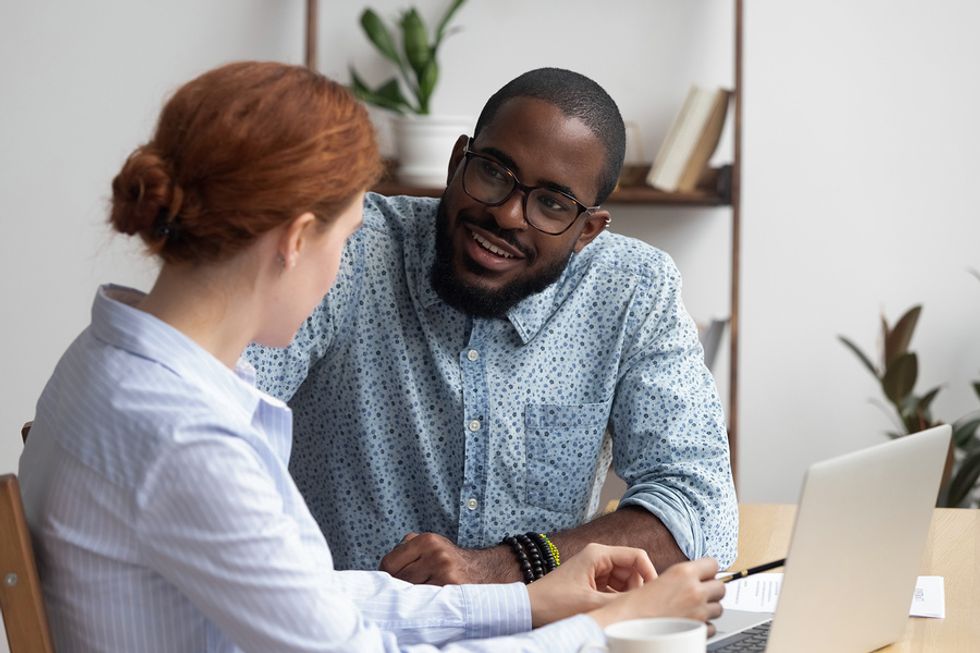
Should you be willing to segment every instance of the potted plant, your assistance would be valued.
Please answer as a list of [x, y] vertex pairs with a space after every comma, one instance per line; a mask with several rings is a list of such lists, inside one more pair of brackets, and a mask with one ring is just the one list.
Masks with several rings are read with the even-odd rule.
[[375, 88], [371, 88], [351, 65], [351, 87], [357, 96], [367, 103], [394, 112], [394, 139], [399, 158], [398, 178], [404, 183], [421, 186], [438, 186], [445, 183], [447, 166], [452, 146], [458, 136], [472, 127], [472, 119], [458, 116], [439, 116], [431, 114], [431, 100], [439, 78], [438, 51], [444, 39], [456, 30], [449, 29], [450, 21], [466, 0], [452, 0], [431, 37], [425, 24], [415, 7], [402, 12], [397, 23], [399, 39], [374, 10], [365, 8], [360, 17], [361, 27], [378, 52], [395, 66], [396, 74]]
[[[882, 315], [882, 345], [878, 361], [874, 362], [853, 341], [841, 335], [839, 340], [854, 353], [865, 367], [877, 380], [885, 397], [895, 413], [896, 430], [887, 432], [888, 437], [895, 438], [941, 424], [931, 413], [931, 404], [941, 390], [940, 385], [920, 395], [915, 393], [914, 388], [918, 374], [918, 357], [909, 347], [922, 307], [917, 305], [910, 309], [891, 327]], [[977, 505], [977, 483], [980, 478], [980, 409], [964, 415], [952, 424], [953, 436], [938, 505], [949, 507]], [[980, 399], [980, 380], [971, 383], [976, 394]], [[974, 273], [980, 280], [980, 274]]]

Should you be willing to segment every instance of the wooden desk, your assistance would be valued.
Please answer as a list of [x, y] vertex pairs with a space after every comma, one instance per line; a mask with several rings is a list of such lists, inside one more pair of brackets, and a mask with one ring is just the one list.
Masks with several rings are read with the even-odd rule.
[[[951, 653], [980, 651], [980, 510], [935, 509], [925, 554], [918, 575], [939, 575], [945, 578], [946, 619], [910, 618], [901, 640], [892, 645], [878, 650], [888, 653], [936, 652]], [[796, 507], [791, 505], [742, 504], [740, 508], [740, 528], [738, 557], [731, 569], [740, 569], [783, 557], [787, 554]]]

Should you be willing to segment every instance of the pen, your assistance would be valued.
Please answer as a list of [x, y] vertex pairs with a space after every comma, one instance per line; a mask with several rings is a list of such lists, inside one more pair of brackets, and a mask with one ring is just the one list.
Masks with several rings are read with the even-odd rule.
[[758, 573], [784, 566], [787, 559], [782, 559], [766, 563], [735, 572], [733, 574], [722, 579], [723, 584], [736, 580]]

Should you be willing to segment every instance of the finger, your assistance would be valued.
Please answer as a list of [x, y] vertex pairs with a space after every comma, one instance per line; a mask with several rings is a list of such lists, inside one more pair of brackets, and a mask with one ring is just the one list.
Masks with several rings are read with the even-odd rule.
[[[621, 592], [635, 589], [644, 585], [645, 581], [641, 574], [634, 569], [618, 568], [613, 568], [607, 577], [603, 577], [602, 582], [606, 585], [609, 590]], [[597, 584], [600, 579], [597, 576]]]
[[714, 624], [710, 622], [706, 623], [707, 629], [707, 636], [708, 638], [713, 637], [716, 633], [716, 628]]
[[709, 620], [718, 619], [722, 615], [723, 611], [723, 607], [720, 603], [716, 602], [709, 602], [707, 605], [707, 619]]
[[434, 574], [434, 571], [424, 558], [420, 558], [402, 567], [397, 573], [391, 575], [401, 580], [414, 584], [429, 584]]
[[409, 532], [402, 538], [401, 542], [404, 543], [409, 541], [417, 537], [418, 537], [419, 533], [415, 532]]
[[720, 602], [725, 595], [726, 591], [726, 585], [719, 580], [712, 579], [703, 583], [703, 587], [707, 600], [714, 602]]
[[404, 568], [420, 559], [423, 553], [423, 548], [417, 545], [417, 543], [410, 540], [404, 540], [381, 559], [379, 569], [388, 573], [396, 577], [401, 577], [400, 573]]
[[613, 566], [615, 571], [626, 571], [624, 578], [631, 574], [636, 574], [642, 581], [647, 582], [657, 577], [657, 572], [646, 551], [633, 547], [609, 546], [604, 548], [606, 558]]
[[713, 579], [718, 572], [718, 564], [713, 558], [705, 557], [693, 561], [690, 563], [701, 580], [706, 580]]

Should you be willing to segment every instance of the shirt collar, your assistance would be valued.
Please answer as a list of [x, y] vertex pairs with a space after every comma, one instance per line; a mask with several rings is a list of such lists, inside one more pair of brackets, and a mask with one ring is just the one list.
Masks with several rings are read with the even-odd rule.
[[[528, 343], [544, 325], [564, 296], [562, 289], [565, 285], [565, 281], [575, 273], [577, 255], [573, 254], [567, 266], [558, 280], [543, 290], [524, 299], [508, 311], [507, 318], [524, 344]], [[432, 285], [432, 266], [435, 260], [436, 226], [436, 216], [439, 200], [430, 200], [431, 217], [419, 221], [417, 245], [417, 249], [409, 254], [414, 262], [408, 262], [414, 269], [417, 276], [415, 284], [420, 304], [427, 309], [437, 304], [445, 304]]]
[[531, 295], [520, 301], [508, 311], [507, 317], [524, 344], [532, 340], [548, 320], [555, 312], [566, 295], [566, 280], [572, 276], [575, 259], [574, 253], [558, 280], [539, 292]]
[[181, 332], [150, 314], [132, 306], [145, 296], [141, 291], [110, 284], [99, 288], [92, 306], [92, 334], [105, 343], [158, 363], [208, 393], [212, 393], [229, 405], [239, 406], [250, 419], [262, 400], [280, 408], [285, 406], [282, 402], [263, 393], [254, 386], [255, 370], [244, 359], [240, 360], [233, 371]]

